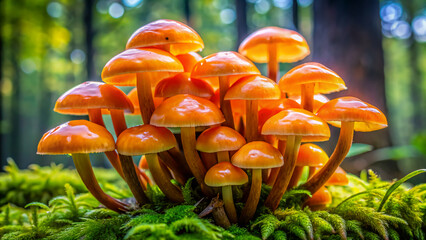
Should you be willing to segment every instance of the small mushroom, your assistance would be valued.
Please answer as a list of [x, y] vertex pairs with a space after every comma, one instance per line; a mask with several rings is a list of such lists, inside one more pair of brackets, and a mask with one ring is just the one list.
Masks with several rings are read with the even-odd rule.
[[325, 184], [325, 186], [344, 186], [349, 184], [349, 179], [347, 178], [347, 174], [345, 170], [343, 168], [339, 167], [338, 167], [332, 175]]
[[317, 192], [313, 194], [311, 198], [309, 198], [305, 204], [306, 205], [310, 207], [312, 211], [313, 210], [315, 211], [317, 210], [321, 210], [325, 208], [326, 206], [327, 205], [332, 203], [332, 197], [329, 191], [325, 187], [321, 187]]

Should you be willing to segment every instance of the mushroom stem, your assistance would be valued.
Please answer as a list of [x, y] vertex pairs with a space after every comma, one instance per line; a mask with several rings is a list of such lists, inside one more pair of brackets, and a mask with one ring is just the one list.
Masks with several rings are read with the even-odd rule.
[[309, 167], [308, 177], [307, 178], [308, 180], [314, 175], [316, 171], [316, 167]]
[[181, 127], [181, 134], [182, 144], [187, 163], [192, 173], [201, 187], [201, 189], [205, 195], [212, 197], [215, 195], [213, 189], [208, 186], [204, 183], [204, 178], [206, 173], [206, 169], [203, 164], [198, 153], [195, 148], [196, 144], [195, 127]]
[[279, 65], [277, 57], [277, 45], [275, 44], [269, 44], [268, 47], [268, 77], [273, 80], [273, 81], [278, 82], [279, 78], [278, 80]]
[[315, 83], [311, 83], [307, 84], [302, 84], [301, 87], [301, 104], [303, 108], [304, 109], [308, 111], [313, 112], [314, 92]]
[[229, 152], [227, 151], [219, 151], [218, 153], [217, 151], [217, 156], [218, 162], [230, 162], [229, 156]]
[[[267, 181], [267, 185], [272, 186], [273, 186], [277, 178], [279, 172], [281, 168], [277, 167], [279, 168], [273, 168], [272, 167], [271, 172]], [[278, 143], [278, 149], [282, 154], [283, 156], [285, 153], [286, 145], [286, 141], [283, 140], [279, 140]]]
[[145, 194], [142, 187], [138, 177], [132, 157], [120, 154], [120, 160], [124, 175], [124, 178], [126, 182], [138, 203], [142, 205], [149, 202], [149, 200]]
[[83, 182], [87, 188], [90, 193], [102, 204], [109, 209], [120, 213], [128, 210], [128, 206], [124, 203], [108, 195], [101, 189], [95, 176], [90, 161], [89, 154], [71, 154], [76, 168]]
[[201, 152], [201, 157], [204, 165], [207, 170], [209, 169], [216, 164], [217, 164], [216, 154], [214, 153]]
[[277, 179], [272, 188], [272, 189], [265, 202], [265, 206], [269, 208], [273, 211], [277, 208], [279, 204], [282, 197], [286, 190], [294, 170], [302, 137], [298, 136], [288, 136], [287, 138], [286, 147], [284, 155], [284, 164], [281, 168], [278, 174]]
[[88, 112], [89, 120], [92, 122], [102, 126], [105, 127], [105, 126], [102, 115], [101, 110], [102, 109], [88, 109]]
[[245, 205], [242, 211], [240, 216], [239, 221], [242, 224], [247, 224], [252, 218], [256, 211], [260, 196], [262, 183], [262, 170], [260, 169], [253, 169], [252, 172], [252, 181], [249, 195]]
[[169, 174], [165, 174], [160, 164], [158, 157], [156, 153], [152, 153], [154, 154], [146, 154], [145, 156], [147, 160], [148, 166], [150, 170], [155, 181], [160, 189], [166, 196], [168, 198], [174, 202], [182, 202], [184, 201], [182, 193], [180, 189], [174, 185], [171, 181], [173, 179], [171, 179]]
[[137, 73], [137, 77], [136, 81], [137, 85], [138, 98], [142, 119], [144, 124], [149, 124], [150, 120], [152, 114], [155, 109], [152, 93], [151, 86], [151, 82], [152, 74], [141, 72], [142, 73]]
[[254, 141], [258, 139], [258, 100], [247, 100], [246, 103], [246, 127], [245, 134], [247, 142], [249, 142]]
[[162, 152], [158, 153], [159, 156], [165, 165], [170, 168], [173, 173], [176, 180], [181, 184], [185, 184], [187, 180], [188, 180], [183, 171], [184, 170], [167, 151]]
[[[186, 174], [184, 175], [188, 178], [192, 177], [192, 175], [188, 165], [185, 158], [183, 154], [179, 149], [178, 147], [173, 147], [173, 148], [168, 150], [167, 152], [176, 160], [182, 169], [182, 171]], [[176, 135], [180, 136], [180, 134], [175, 134], [176, 137]], [[181, 142], [180, 140], [177, 141]]]
[[224, 100], [224, 97], [229, 87], [229, 80], [227, 76], [218, 76], [219, 80], [220, 102], [220, 108], [222, 111], [224, 115], [225, 120], [224, 125], [234, 129], [234, 123], [231, 105], [230, 100]]
[[139, 180], [144, 191], [148, 190], [147, 189], [147, 185], [149, 184], [152, 184], [150, 179], [149, 178], [140, 168], [136, 168], [137, 173], [138, 177]]
[[124, 111], [123, 110], [115, 109], [109, 109], [111, 117], [112, 122], [114, 127], [115, 132], [117, 137], [125, 130], [127, 129], [127, 126], [124, 115]]
[[303, 167], [301, 166], [296, 166], [293, 172], [293, 176], [292, 174], [288, 187], [289, 189], [294, 187], [297, 186], [298, 183], [302, 175], [303, 171]]
[[236, 223], [238, 218], [237, 215], [233, 199], [232, 186], [228, 185], [230, 186], [224, 186], [222, 187], [222, 191], [223, 199], [225, 207], [225, 210], [231, 223]]
[[334, 151], [331, 156], [328, 162], [315, 174], [304, 184], [300, 187], [309, 191], [313, 194], [321, 188], [328, 180], [333, 174], [337, 168], [342, 162], [346, 156], [352, 144], [354, 128], [354, 122], [341, 122], [341, 128], [338, 141]]

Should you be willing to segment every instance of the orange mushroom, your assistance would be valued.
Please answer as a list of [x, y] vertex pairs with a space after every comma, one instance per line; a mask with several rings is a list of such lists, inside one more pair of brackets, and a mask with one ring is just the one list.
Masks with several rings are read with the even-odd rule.
[[268, 63], [268, 77], [276, 82], [278, 81], [279, 69], [279, 62], [296, 62], [308, 56], [310, 52], [308, 44], [301, 34], [294, 31], [277, 27], [265, 27], [249, 35], [241, 44], [238, 51], [243, 55], [255, 62], [264, 63]]
[[232, 185], [242, 185], [248, 182], [248, 177], [246, 173], [241, 169], [233, 165], [229, 162], [220, 162], [209, 169], [205, 176], [205, 184], [212, 187], [222, 187], [222, 195], [226, 212], [231, 223], [236, 223], [238, 218], [233, 200]]
[[155, 89], [155, 97], [159, 97], [166, 98], [181, 94], [188, 94], [200, 97], [209, 99], [214, 95], [214, 91], [210, 84], [203, 80], [190, 77], [190, 73], [184, 72], [172, 77], [164, 79], [158, 83]]
[[279, 85], [282, 91], [291, 94], [296, 94], [301, 95], [301, 103], [303, 108], [309, 111], [313, 112], [313, 102], [314, 94], [321, 93], [328, 93], [335, 92], [347, 89], [343, 80], [334, 72], [321, 64], [313, 62], [309, 62], [297, 66], [286, 73], [280, 80]]
[[322, 186], [326, 183], [347, 155], [352, 144], [353, 136], [353, 131], [358, 131], [365, 132], [378, 130], [387, 127], [387, 121], [385, 115], [377, 108], [354, 97], [341, 97], [330, 101], [325, 104], [318, 110], [317, 115], [332, 125], [341, 128], [339, 138], [336, 146], [328, 162], [309, 180], [304, 184], [301, 187], [314, 193]]
[[111, 151], [115, 150], [115, 143], [113, 138], [109, 132], [103, 127], [97, 124], [84, 120], [73, 120], [75, 121], [70, 121], [50, 130], [43, 135], [38, 145], [37, 154], [47, 154], [51, 155], [66, 154], [71, 154], [76, 168], [83, 182], [91, 194], [102, 204], [106, 207], [117, 212], [123, 212], [128, 210], [128, 206], [124, 203], [106, 194], [99, 185], [94, 174], [90, 161], [89, 153], [93, 153]]
[[325, 184], [325, 186], [341, 186], [348, 185], [349, 183], [349, 179], [347, 178], [347, 174], [345, 170], [343, 168], [339, 167], [338, 167], [332, 175]]
[[[325, 96], [321, 94], [315, 94], [313, 98], [313, 113], [316, 113], [320, 107], [329, 101], [329, 99]], [[297, 103], [301, 104], [301, 96], [299, 95], [293, 95], [295, 96], [290, 96], [290, 99], [292, 99], [296, 101]]]
[[176, 55], [176, 57], [182, 64], [184, 68], [184, 72], [188, 72], [190, 73], [197, 62], [201, 60], [202, 58], [198, 53], [192, 52], [191, 52], [184, 54]]
[[281, 92], [278, 86], [275, 82], [270, 79], [263, 76], [247, 76], [240, 79], [231, 86], [228, 90], [225, 96], [225, 100], [238, 99], [242, 100], [246, 100], [246, 124], [245, 135], [248, 142], [258, 140], [258, 100], [276, 100], [281, 98]]
[[286, 140], [286, 145], [284, 155], [285, 164], [280, 170], [272, 189], [265, 202], [265, 206], [273, 210], [277, 208], [282, 197], [287, 188], [289, 182], [294, 170], [301, 141], [324, 141], [329, 139], [330, 135], [330, 131], [326, 122], [320, 118], [305, 110], [301, 109], [287, 109], [289, 110], [284, 110], [268, 119], [265, 123], [262, 129], [262, 134], [267, 135], [274, 135], [281, 140]]
[[[137, 89], [135, 88], [134, 87], [127, 95], [128, 97], [132, 103], [134, 107], [134, 112], [129, 115], [139, 115], [141, 114], [139, 104]], [[164, 99], [160, 97], [153, 97], [154, 107], [157, 108], [158, 106]]]
[[259, 201], [261, 189], [262, 181], [262, 169], [276, 168], [282, 166], [284, 162], [282, 154], [278, 150], [268, 143], [260, 141], [255, 141], [246, 144], [237, 151], [233, 156], [231, 160], [232, 164], [243, 169], [252, 169], [252, 180], [250, 192], [245, 205], [241, 213], [239, 222], [242, 224], [246, 224], [253, 216], [256, 210]]
[[[245, 116], [245, 105], [244, 100], [235, 99], [230, 101], [232, 111], [235, 129], [236, 130], [241, 134], [244, 132], [244, 124], [240, 124], [246, 120], [244, 120]], [[211, 98], [210, 101], [214, 102], [219, 108], [220, 106], [220, 89], [216, 89], [214, 94]]]
[[221, 52], [210, 55], [204, 58], [195, 65], [192, 70], [191, 77], [205, 79], [218, 78], [219, 82], [220, 96], [220, 107], [225, 117], [226, 121], [225, 125], [234, 129], [234, 124], [231, 106], [229, 101], [225, 101], [224, 97], [230, 85], [230, 77], [239, 78], [248, 75], [259, 75], [260, 72], [252, 62], [238, 53], [229, 51], [231, 52]]
[[327, 205], [332, 203], [332, 197], [329, 191], [325, 187], [321, 187], [320, 190], [313, 194], [311, 198], [309, 198], [305, 204], [311, 208], [311, 210], [321, 210], [325, 208], [326, 206]]

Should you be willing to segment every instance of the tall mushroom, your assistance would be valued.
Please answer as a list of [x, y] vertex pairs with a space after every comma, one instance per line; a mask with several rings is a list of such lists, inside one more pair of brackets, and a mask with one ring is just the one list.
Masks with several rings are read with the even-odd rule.
[[195, 127], [204, 126], [210, 126], [222, 123], [224, 121], [224, 117], [216, 105], [206, 99], [186, 94], [182, 95], [176, 95], [165, 100], [154, 112], [151, 118], [151, 124], [155, 126], [168, 127], [179, 127], [181, 130], [182, 145], [186, 159], [191, 171], [200, 185], [204, 193], [209, 196], [213, 196], [213, 190], [204, 183], [204, 177], [206, 173], [206, 170], [195, 147], [196, 145]]
[[238, 51], [243, 55], [255, 62], [262, 63], [268, 63], [268, 77], [276, 82], [279, 80], [279, 62], [295, 62], [301, 60], [310, 54], [309, 46], [301, 34], [294, 31], [277, 27], [265, 27], [254, 32], [247, 37], [240, 45]]
[[305, 110], [301, 109], [290, 109], [286, 110], [283, 110], [266, 121], [262, 129], [262, 134], [269, 135], [274, 135], [281, 140], [286, 140], [285, 152], [283, 153], [285, 161], [279, 172], [272, 189], [265, 202], [265, 206], [273, 210], [277, 208], [282, 197], [288, 186], [289, 182], [294, 170], [298, 152], [301, 141], [324, 141], [329, 139], [330, 135], [330, 131], [326, 122], [320, 118]]
[[265, 169], [281, 167], [284, 163], [282, 154], [270, 144], [262, 141], [255, 141], [246, 144], [237, 151], [232, 158], [232, 164], [243, 169], [252, 169], [252, 179], [250, 192], [245, 205], [241, 213], [239, 221], [242, 224], [246, 224], [252, 218], [256, 211], [260, 196], [262, 181], [262, 169]]
[[222, 195], [225, 207], [226, 212], [231, 223], [236, 223], [238, 218], [233, 199], [232, 185], [242, 185], [248, 182], [248, 177], [246, 173], [241, 169], [233, 165], [229, 162], [220, 162], [209, 169], [205, 177], [205, 182], [208, 186], [215, 187], [222, 187]]
[[378, 130], [387, 127], [387, 121], [385, 115], [377, 108], [354, 97], [341, 97], [330, 101], [325, 104], [318, 110], [317, 115], [332, 125], [341, 128], [339, 138], [336, 146], [328, 162], [309, 180], [304, 184], [301, 187], [314, 193], [322, 186], [325, 184], [345, 158], [352, 144], [353, 136], [353, 132], [356, 131], [366, 132]]
[[43, 135], [38, 145], [37, 154], [47, 154], [51, 155], [66, 154], [71, 154], [76, 168], [83, 182], [91, 194], [102, 204], [106, 207], [117, 212], [122, 212], [127, 211], [129, 207], [124, 203], [106, 194], [99, 185], [94, 174], [90, 161], [89, 153], [93, 153], [111, 151], [115, 150], [115, 143], [113, 138], [109, 132], [103, 127], [97, 124], [84, 120], [73, 120], [65, 123], [50, 130]]
[[260, 75], [259, 71], [253, 63], [239, 53], [228, 51], [230, 52], [220, 52], [212, 54], [204, 58], [195, 65], [192, 70], [191, 77], [205, 79], [216, 80], [213, 78], [218, 78], [220, 94], [220, 107], [226, 119], [225, 125], [234, 129], [234, 124], [230, 102], [223, 99], [230, 85], [230, 79], [231, 77], [235, 79], [248, 75]]

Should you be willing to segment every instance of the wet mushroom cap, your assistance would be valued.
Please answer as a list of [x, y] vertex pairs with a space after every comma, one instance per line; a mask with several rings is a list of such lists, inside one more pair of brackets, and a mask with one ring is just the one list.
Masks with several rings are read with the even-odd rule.
[[[139, 115], [140, 113], [140, 108], [138, 98], [137, 88], [133, 88], [127, 95], [128, 97], [132, 103], [134, 108], [134, 112], [130, 115]], [[165, 99], [158, 97], [153, 97], [154, 105], [156, 109], [161, 103]]]
[[89, 81], [78, 85], [61, 95], [56, 102], [54, 111], [62, 114], [83, 115], [88, 115], [88, 109], [119, 109], [123, 110], [127, 113], [131, 113], [134, 111], [132, 102], [130, 100], [124, 92], [112, 85], [100, 82]]
[[201, 51], [204, 47], [203, 41], [197, 32], [188, 26], [180, 22], [172, 20], [162, 19], [150, 23], [143, 26], [134, 32], [127, 42], [126, 49], [135, 48], [158, 47], [164, 45], [168, 45], [172, 54], [177, 55], [192, 52]]
[[245, 169], [264, 169], [280, 167], [284, 164], [283, 156], [279, 151], [270, 144], [262, 141], [254, 141], [249, 143], [248, 143], [239, 149], [233, 156], [231, 160], [232, 164], [238, 167]]
[[302, 137], [302, 142], [325, 141], [329, 139], [330, 135], [330, 131], [328, 126], [326, 122], [320, 118], [314, 115], [310, 112], [303, 109], [298, 109], [295, 108], [291, 109], [287, 109], [282, 111], [268, 119], [264, 124], [262, 128], [262, 135], [273, 135], [282, 140], [286, 140], [288, 136], [298, 136]]
[[237, 150], [243, 146], [247, 142], [242, 135], [233, 129], [225, 126], [219, 126], [217, 127], [213, 127], [208, 129], [201, 133], [197, 140], [196, 145], [196, 149], [202, 152], [210, 153], [222, 151], [232, 151]]
[[190, 73], [197, 62], [201, 60], [203, 58], [197, 53], [193, 52], [189, 52], [189, 53], [178, 55], [176, 55], [176, 57], [182, 64], [184, 68], [184, 72], [188, 72]]
[[263, 76], [258, 75], [256, 76], [247, 76], [240, 79], [233, 84], [228, 90], [225, 96], [225, 100], [237, 99], [250, 100], [256, 100], [277, 99], [281, 99], [281, 92], [278, 86], [275, 82], [268, 78]]
[[146, 124], [126, 129], [127, 130], [123, 131], [117, 139], [116, 147], [118, 152], [123, 155], [131, 156], [136, 155], [142, 155], [152, 153], [156, 153], [165, 151], [177, 146], [176, 140], [172, 132], [166, 128], [162, 127], [157, 127], [150, 125]]
[[328, 180], [325, 185], [326, 186], [337, 185], [341, 186], [350, 184], [349, 183], [349, 179], [347, 178], [347, 174], [342, 167], [338, 167], [331, 177]]
[[307, 143], [308, 144], [303, 144], [300, 146], [297, 160], [296, 165], [299, 166], [320, 167], [324, 165], [329, 159], [328, 155], [327, 155], [323, 149], [316, 145], [315, 144]]
[[221, 123], [225, 121], [222, 113], [216, 105], [208, 100], [187, 94], [177, 95], [164, 100], [153, 113], [150, 123], [155, 126], [172, 127], [186, 127], [209, 126]]
[[259, 128], [261, 129], [266, 121], [271, 117], [276, 114], [285, 109], [296, 108], [302, 108], [300, 104], [293, 100], [286, 98], [281, 98], [283, 99], [275, 100], [267, 100], [259, 101], [258, 122]]
[[79, 153], [92, 153], [112, 151], [115, 149], [115, 141], [111, 134], [103, 127], [97, 124], [84, 120], [73, 120], [60, 125], [46, 132], [41, 139], [38, 145], [37, 154], [43, 154], [55, 155]]
[[295, 94], [301, 94], [301, 85], [306, 84], [315, 83], [314, 93], [328, 93], [335, 92], [347, 89], [345, 84], [341, 77], [339, 76], [333, 71], [326, 67], [321, 64], [314, 62], [309, 62], [297, 66], [289, 71], [281, 78], [279, 82], [279, 86], [283, 92]]
[[277, 27], [265, 27], [249, 35], [241, 44], [238, 51], [242, 54], [255, 62], [264, 63], [268, 62], [268, 45], [273, 44], [277, 45], [276, 49], [279, 62], [294, 62], [304, 58], [310, 54], [309, 46], [303, 36], [294, 31]]
[[183, 66], [176, 57], [165, 51], [158, 49], [149, 48], [145, 49], [128, 49], [113, 57], [104, 67], [102, 73], [102, 80], [107, 83], [119, 86], [136, 86], [136, 73], [148, 72], [157, 76], [158, 81], [165, 78], [183, 71]]
[[180, 73], [172, 77], [164, 79], [159, 82], [155, 88], [155, 97], [170, 97], [181, 94], [188, 94], [204, 98], [210, 98], [214, 95], [214, 91], [211, 85], [207, 82], [203, 80], [190, 77], [190, 73], [184, 72], [185, 73]]
[[219, 187], [233, 185], [240, 185], [244, 184], [248, 182], [248, 177], [246, 173], [240, 168], [233, 165], [229, 162], [220, 162], [212, 167], [208, 170], [205, 176], [205, 181], [206, 185], [213, 187]]
[[331, 204], [332, 202], [332, 197], [329, 191], [324, 187], [322, 187], [322, 188], [312, 195], [312, 197], [307, 200], [306, 204], [310, 206], [314, 206]]
[[387, 127], [387, 120], [384, 114], [377, 108], [354, 97], [343, 97], [331, 100], [325, 104], [318, 110], [317, 115], [326, 121], [330, 124], [336, 127], [341, 127], [341, 121], [354, 122], [354, 130], [357, 131], [366, 132], [378, 130]]

